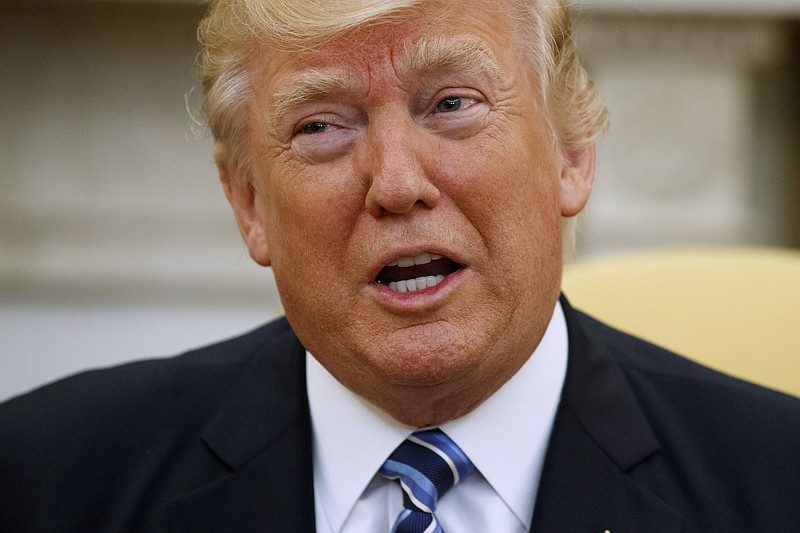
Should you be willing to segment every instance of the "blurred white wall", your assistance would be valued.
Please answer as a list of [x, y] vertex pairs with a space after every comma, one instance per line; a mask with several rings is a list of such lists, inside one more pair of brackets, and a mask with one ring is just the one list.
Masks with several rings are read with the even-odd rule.
[[578, 20], [577, 33], [585, 61], [611, 113], [611, 131], [598, 142], [597, 180], [583, 226], [581, 253], [595, 254], [634, 247], [661, 245], [758, 244], [786, 245], [795, 241], [797, 230], [793, 221], [800, 175], [797, 120], [800, 116], [798, 73], [795, 60], [797, 27], [796, 19], [735, 17], [736, 9], [710, 16], [706, 9], [677, 16], [671, 13], [654, 17], [642, 11], [623, 15], [591, 12]]
[[244, 249], [215, 174], [210, 141], [193, 133], [183, 96], [194, 87], [193, 63], [197, 52], [194, 31], [204, 8], [197, 5], [26, 2], [0, 5], [0, 64], [5, 78], [0, 87], [0, 369], [0, 399], [79, 369], [152, 356], [164, 356], [248, 329], [280, 313], [271, 273], [254, 265]]
[[[195, 84], [191, 68], [196, 54], [195, 27], [204, 9], [195, 3], [164, 0], [144, 2], [0, 2], [0, 150], [0, 400], [73, 371], [151, 356], [164, 356], [251, 328], [281, 312], [270, 273], [253, 265], [241, 243], [216, 178], [209, 141], [193, 134], [183, 97]], [[624, 248], [683, 243], [791, 243], [798, 231], [791, 221], [798, 179], [795, 129], [786, 124], [798, 117], [792, 83], [789, 56], [800, 7], [794, 0], [765, 2], [717, 1], [582, 1], [577, 33], [587, 61], [612, 112], [612, 132], [601, 142], [596, 193], [582, 227], [580, 254], [596, 254]]]

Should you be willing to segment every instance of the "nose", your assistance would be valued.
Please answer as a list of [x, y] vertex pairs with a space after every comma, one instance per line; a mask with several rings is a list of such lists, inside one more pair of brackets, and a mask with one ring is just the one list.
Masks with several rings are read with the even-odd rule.
[[432, 208], [438, 203], [440, 191], [431, 180], [432, 166], [430, 162], [435, 160], [434, 145], [426, 145], [412, 123], [396, 123], [380, 127], [376, 124], [367, 135], [366, 162], [364, 172], [368, 188], [365, 200], [365, 211], [376, 218], [393, 214], [404, 214], [409, 212], [416, 206]]

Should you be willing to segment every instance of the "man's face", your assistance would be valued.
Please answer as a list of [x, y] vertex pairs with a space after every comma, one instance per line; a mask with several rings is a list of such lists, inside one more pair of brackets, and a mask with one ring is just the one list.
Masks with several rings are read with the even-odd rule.
[[468, 412], [506, 381], [530, 355], [545, 331], [558, 296], [561, 270], [561, 217], [574, 215], [584, 206], [591, 184], [593, 150], [562, 155], [550, 131], [535, 72], [524, 60], [513, 23], [497, 11], [497, 3], [468, 0], [457, 6], [442, 3], [401, 23], [366, 26], [312, 49], [288, 52], [265, 49], [255, 68], [253, 101], [250, 108], [249, 139], [254, 161], [252, 189], [242, 177], [222, 176], [251, 254], [260, 264], [272, 266], [287, 317], [302, 342], [339, 381], [399, 419], [413, 425], [436, 423]]

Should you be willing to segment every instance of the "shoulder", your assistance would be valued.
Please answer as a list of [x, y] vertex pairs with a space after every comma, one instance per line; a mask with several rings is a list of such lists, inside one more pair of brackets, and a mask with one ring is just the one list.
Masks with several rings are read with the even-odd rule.
[[[800, 444], [800, 399], [736, 378], [694, 362], [689, 359], [610, 327], [588, 316], [578, 313], [581, 326], [591, 337], [595, 343], [600, 343], [613, 357], [622, 369], [640, 401], [653, 412], [658, 412], [663, 417], [679, 417], [687, 423], [695, 422], [702, 425], [708, 430], [717, 426], [742, 434], [752, 429], [753, 437], [769, 438], [776, 431], [786, 432]], [[771, 432], [763, 433], [769, 427]]]
[[[38, 420], [56, 423], [65, 416], [88, 415], [88, 405], [97, 419], [105, 411], [113, 411], [116, 417], [121, 411], [138, 411], [144, 405], [161, 405], [165, 409], [183, 406], [190, 410], [198, 405], [184, 406], [184, 399], [194, 403], [207, 401], [220, 394], [232, 383], [252, 359], [267, 352], [275, 339], [291, 330], [284, 319], [279, 319], [243, 335], [167, 358], [143, 360], [106, 368], [89, 370], [59, 380], [0, 404], [0, 420], [7, 421], [16, 417], [30, 417], [36, 415]], [[208, 391], [208, 395], [198, 396], [197, 391]]]
[[48, 530], [55, 527], [65, 531], [96, 529], [93, 520], [107, 520], [101, 530], [161, 530], [153, 525], [164, 502], [172, 496], [226, 472], [228, 467], [206, 449], [199, 436], [253, 366], [269, 366], [281, 360], [280, 352], [296, 342], [286, 320], [279, 320], [244, 335], [171, 358], [148, 360], [77, 374], [0, 404], [0, 513], [0, 530]]
[[733, 524], [790, 524], [799, 517], [795, 502], [800, 496], [800, 399], [747, 382], [703, 366], [683, 357], [609, 327], [585, 315], [579, 314], [577, 320], [589, 337], [612, 357], [622, 370], [661, 446], [658, 459], [640, 467], [637, 475], [657, 480], [663, 492], [673, 492], [669, 499], [685, 509], [714, 509], [717, 517], [730, 516]]
[[[0, 404], [0, 455], [26, 458], [38, 463], [51, 461], [60, 455], [71, 461], [92, 454], [98, 457], [105, 453], [121, 460], [146, 448], [176, 442], [196, 436], [255, 359], [269, 359], [276, 340], [291, 332], [285, 320], [281, 319], [238, 337], [168, 358], [138, 361], [113, 367], [86, 371], [60, 380]], [[24, 468], [25, 462], [6, 461], [0, 468]]]
[[[716, 409], [718, 401], [728, 407], [723, 412], [729, 412], [733, 409], [761, 409], [767, 406], [790, 415], [800, 424], [800, 399], [739, 379], [697, 363], [685, 357], [608, 326], [578, 311], [578, 321], [594, 342], [602, 345], [614, 358], [623, 370], [641, 399], [655, 402], [665, 407], [674, 403], [691, 403], [698, 414]], [[698, 398], [705, 400], [701, 405], [696, 402]], [[662, 403], [669, 398], [670, 402]]]

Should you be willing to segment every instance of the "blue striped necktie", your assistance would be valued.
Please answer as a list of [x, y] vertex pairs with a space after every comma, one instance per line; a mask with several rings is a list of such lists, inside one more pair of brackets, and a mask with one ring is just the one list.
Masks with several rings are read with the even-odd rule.
[[438, 499], [448, 490], [474, 470], [474, 466], [453, 441], [438, 428], [416, 432], [407, 438], [390, 456], [379, 471], [386, 478], [399, 480], [402, 488], [405, 508], [397, 519], [391, 533], [443, 533], [434, 515]]

